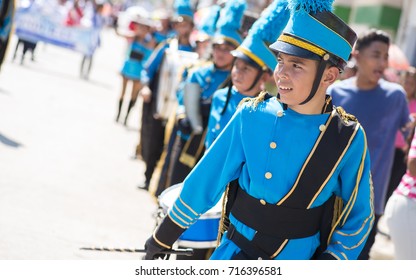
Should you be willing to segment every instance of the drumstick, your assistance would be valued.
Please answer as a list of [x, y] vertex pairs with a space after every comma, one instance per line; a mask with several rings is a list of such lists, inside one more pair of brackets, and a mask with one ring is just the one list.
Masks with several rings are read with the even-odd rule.
[[[138, 249], [132, 248], [134, 249], [126, 248], [119, 248], [99, 247], [81, 247], [80, 250], [98, 251], [117, 252], [139, 253], [146, 253], [146, 249]], [[170, 250], [165, 250], [160, 253], [165, 254], [172, 254], [188, 256], [192, 256], [193, 254], [193, 249], [178, 249], [174, 250], [172, 249]]]

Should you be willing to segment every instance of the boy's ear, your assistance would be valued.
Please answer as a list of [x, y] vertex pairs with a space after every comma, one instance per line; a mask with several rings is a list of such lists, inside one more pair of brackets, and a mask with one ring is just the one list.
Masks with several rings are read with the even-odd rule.
[[339, 69], [333, 65], [326, 70], [322, 81], [327, 84], [329, 85], [335, 82], [338, 78], [339, 74]]
[[265, 82], [269, 80], [272, 76], [272, 73], [268, 72], [263, 72], [261, 79], [264, 81], [262, 82]]
[[359, 53], [359, 51], [357, 50], [353, 50], [351, 53], [351, 57], [357, 59], [357, 57]]

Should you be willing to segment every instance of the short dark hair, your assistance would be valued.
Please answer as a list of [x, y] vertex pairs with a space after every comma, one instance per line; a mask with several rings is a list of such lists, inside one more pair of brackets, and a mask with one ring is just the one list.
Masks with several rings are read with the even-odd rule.
[[390, 36], [384, 31], [376, 29], [371, 29], [360, 35], [356, 42], [354, 49], [357, 50], [361, 50], [367, 47], [372, 43], [376, 41], [384, 43], [388, 45], [390, 45]]

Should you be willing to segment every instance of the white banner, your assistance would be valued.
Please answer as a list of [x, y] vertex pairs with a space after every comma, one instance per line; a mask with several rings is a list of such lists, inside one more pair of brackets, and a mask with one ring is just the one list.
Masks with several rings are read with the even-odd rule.
[[68, 8], [57, 4], [51, 6], [51, 1], [36, 1], [28, 7], [17, 9], [15, 15], [15, 33], [20, 38], [35, 42], [40, 41], [66, 48], [85, 54], [92, 54], [98, 45], [100, 29], [92, 27], [85, 27], [81, 25], [75, 26], [66, 26], [65, 21], [67, 16]]

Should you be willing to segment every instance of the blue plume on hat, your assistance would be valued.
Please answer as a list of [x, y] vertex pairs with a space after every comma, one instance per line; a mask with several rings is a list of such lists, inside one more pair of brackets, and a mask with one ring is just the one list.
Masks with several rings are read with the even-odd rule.
[[189, 0], [175, 0], [174, 3], [174, 10], [175, 10], [173, 18], [175, 19], [173, 20], [177, 20], [181, 18], [187, 18], [191, 20], [193, 20], [193, 18], [194, 12], [192, 8], [191, 1]]
[[250, 29], [247, 36], [242, 43], [233, 54], [235, 56], [246, 60], [265, 70], [272, 70], [276, 67], [277, 63], [276, 57], [272, 51], [268, 48], [269, 44], [275, 42], [290, 18], [290, 12], [287, 8], [287, 0], [274, 0], [262, 13]]
[[264, 41], [270, 43], [274, 42], [278, 37], [286, 25], [288, 21], [290, 16], [290, 12], [287, 8], [287, 0], [274, 0], [262, 13], [257, 21], [252, 26], [249, 31], [249, 35], [256, 36], [260, 38]]
[[214, 43], [220, 43], [225, 41], [231, 43], [236, 46], [240, 45], [242, 41], [241, 33], [240, 35], [239, 30], [241, 27], [242, 21], [245, 9], [246, 9], [247, 5], [245, 0], [228, 0], [224, 8], [220, 12], [220, 16], [216, 26], [217, 30], [214, 36]]
[[219, 18], [220, 12], [221, 9], [219, 5], [214, 5], [210, 7], [207, 13], [201, 20], [197, 28], [202, 32], [210, 36], [214, 36], [216, 29], [216, 25]]
[[331, 11], [333, 10], [332, 5], [334, 1], [335, 0], [288, 0], [288, 7], [291, 11], [296, 12], [304, 12], [308, 13], [313, 12], [313, 13], [325, 11]]

